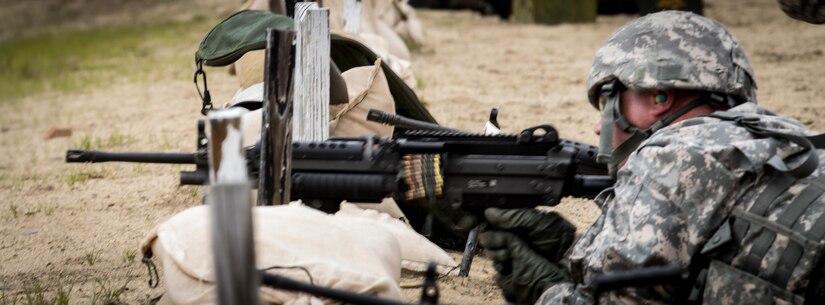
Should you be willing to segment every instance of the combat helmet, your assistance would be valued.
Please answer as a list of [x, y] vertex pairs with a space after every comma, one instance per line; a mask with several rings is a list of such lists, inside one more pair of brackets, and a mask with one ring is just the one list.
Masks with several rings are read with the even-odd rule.
[[[598, 109], [603, 105], [603, 114], [600, 144], [599, 161], [610, 165], [614, 175], [619, 164], [643, 141], [656, 131], [664, 127], [688, 111], [704, 103], [711, 103], [718, 106], [731, 107], [747, 102], [756, 102], [754, 73], [742, 47], [736, 39], [718, 22], [693, 13], [681, 11], [663, 11], [635, 19], [615, 32], [597, 52], [587, 81], [589, 102]], [[645, 130], [641, 130], [628, 124], [618, 109], [619, 94], [624, 88], [638, 90], [659, 90], [672, 89], [695, 90], [708, 92], [707, 96], [691, 103]], [[633, 135], [612, 152], [612, 123]]]

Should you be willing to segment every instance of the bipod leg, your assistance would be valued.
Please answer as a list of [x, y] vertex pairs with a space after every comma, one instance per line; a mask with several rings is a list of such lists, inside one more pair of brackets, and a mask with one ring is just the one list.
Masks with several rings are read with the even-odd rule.
[[461, 277], [468, 277], [469, 273], [477, 246], [478, 240], [478, 236], [480, 229], [480, 225], [475, 227], [469, 232], [462, 259], [460, 266], [459, 275]]

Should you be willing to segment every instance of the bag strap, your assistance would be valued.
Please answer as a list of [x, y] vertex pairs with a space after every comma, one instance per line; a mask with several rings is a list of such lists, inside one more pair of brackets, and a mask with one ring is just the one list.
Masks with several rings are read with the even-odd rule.
[[[821, 134], [813, 136], [802, 136], [771, 130], [760, 126], [760, 118], [754, 117], [747, 117], [735, 112], [724, 111], [722, 112], [715, 112], [707, 116], [724, 120], [733, 121], [745, 128], [750, 132], [761, 136], [777, 138], [788, 141], [803, 147], [803, 150], [784, 159], [775, 156], [768, 160], [768, 165], [779, 171], [790, 175], [797, 178], [803, 178], [812, 174], [819, 167], [819, 161], [818, 157], [814, 152], [815, 149], [825, 149], [825, 134]], [[804, 159], [797, 167], [789, 167], [785, 160], [801, 155]]]

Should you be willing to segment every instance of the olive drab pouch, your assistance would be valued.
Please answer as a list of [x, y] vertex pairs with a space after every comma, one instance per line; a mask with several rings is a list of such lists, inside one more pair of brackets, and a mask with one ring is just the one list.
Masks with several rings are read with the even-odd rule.
[[742, 190], [728, 219], [720, 226], [702, 249], [701, 254], [710, 261], [709, 267], [700, 273], [690, 299], [707, 304], [809, 304], [812, 290], [817, 288], [823, 272], [822, 258], [825, 250], [825, 167], [819, 162], [825, 158], [825, 134], [813, 136], [804, 136], [770, 128], [761, 122], [759, 117], [731, 112], [718, 112], [709, 116], [734, 123], [746, 129], [758, 139], [773, 139], [797, 146], [797, 151], [785, 157], [767, 156], [752, 164], [752, 175], [743, 181]]
[[294, 29], [293, 20], [289, 17], [264, 11], [240, 11], [222, 21], [211, 30], [202, 40], [195, 55], [196, 62], [201, 62], [208, 66], [225, 66], [234, 62], [249, 51], [254, 50], [264, 49], [266, 42], [266, 29], [271, 28], [282, 30]]

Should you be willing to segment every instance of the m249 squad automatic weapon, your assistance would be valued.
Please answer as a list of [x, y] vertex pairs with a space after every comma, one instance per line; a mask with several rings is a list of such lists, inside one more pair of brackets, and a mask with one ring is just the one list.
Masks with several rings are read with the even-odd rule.
[[[293, 142], [290, 196], [292, 200], [301, 199], [305, 204], [329, 212], [335, 211], [341, 201], [377, 203], [388, 197], [404, 202], [419, 200], [439, 200], [453, 208], [469, 211], [481, 211], [487, 207], [520, 208], [558, 204], [561, 198], [568, 196], [591, 198], [613, 183], [607, 174], [605, 166], [595, 162], [596, 147], [586, 144], [560, 139], [555, 129], [547, 124], [526, 129], [517, 135], [482, 135], [423, 125], [417, 121], [374, 111], [370, 116], [371, 120], [394, 123], [400, 126], [431, 130], [408, 130], [394, 140], [375, 136], [333, 138], [318, 142]], [[196, 170], [181, 172], [181, 185], [208, 185], [208, 161], [206, 149], [208, 141], [205, 135], [203, 123], [199, 123], [198, 150], [194, 153], [121, 153], [79, 150], [68, 150], [66, 162], [109, 162], [113, 161], [151, 163], [195, 164]], [[260, 145], [246, 147], [247, 166], [251, 181], [258, 181]]]

